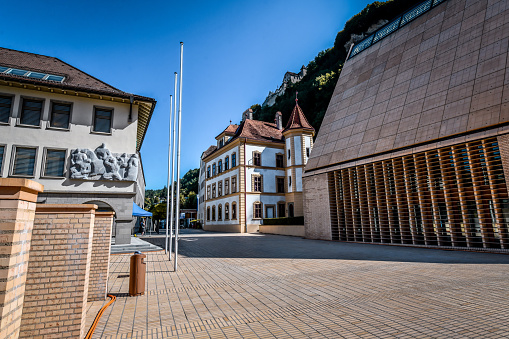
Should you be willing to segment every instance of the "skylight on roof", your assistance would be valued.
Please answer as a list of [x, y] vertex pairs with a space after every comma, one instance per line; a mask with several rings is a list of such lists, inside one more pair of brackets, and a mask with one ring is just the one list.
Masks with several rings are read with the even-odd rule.
[[63, 82], [65, 78], [64, 76], [61, 76], [44, 73], [36, 72], [20, 69], [13, 68], [2, 66], [0, 66], [0, 74], [9, 74], [27, 77], [36, 79], [45, 80], [56, 82]]

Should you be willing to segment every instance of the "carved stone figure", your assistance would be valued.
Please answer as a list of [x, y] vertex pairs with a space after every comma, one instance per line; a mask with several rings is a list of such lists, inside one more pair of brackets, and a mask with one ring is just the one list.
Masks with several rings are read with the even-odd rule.
[[136, 181], [138, 172], [138, 164], [139, 162], [137, 154], [128, 154], [124, 153], [120, 156], [113, 154], [106, 147], [104, 143], [93, 151], [89, 149], [76, 149], [71, 152], [71, 166], [70, 170], [72, 179], [99, 180], [97, 179]]

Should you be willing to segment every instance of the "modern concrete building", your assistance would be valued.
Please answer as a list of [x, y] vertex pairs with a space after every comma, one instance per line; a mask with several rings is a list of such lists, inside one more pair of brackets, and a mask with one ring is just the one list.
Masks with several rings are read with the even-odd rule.
[[116, 214], [114, 233], [117, 243], [129, 243], [133, 224], [132, 211], [133, 201], [143, 207], [145, 186], [140, 150], [156, 101], [150, 98], [123, 92], [56, 58], [35, 54], [0, 48], [0, 177], [15, 177], [30, 178], [44, 185], [45, 189], [38, 197], [38, 203], [95, 204], [103, 210], [113, 210]]
[[202, 155], [200, 170], [199, 215], [205, 230], [233, 232], [257, 232], [263, 218], [303, 216], [302, 187], [302, 173], [313, 145], [314, 130], [307, 121], [300, 107], [297, 103], [287, 124], [283, 129], [281, 112], [277, 112], [274, 123], [252, 120], [252, 110], [245, 111], [240, 125], [230, 125], [216, 137], [217, 145], [209, 147]]
[[508, 224], [509, 220], [509, 198], [505, 174], [509, 172], [509, 78], [508, 55], [509, 33], [509, 8], [506, 1], [428, 0], [393, 20], [353, 47], [339, 78], [304, 174], [306, 234], [308, 238], [348, 241], [462, 248], [509, 248]]

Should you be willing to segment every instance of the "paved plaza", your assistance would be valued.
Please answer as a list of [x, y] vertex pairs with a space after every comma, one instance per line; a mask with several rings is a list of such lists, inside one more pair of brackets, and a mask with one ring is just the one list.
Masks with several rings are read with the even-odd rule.
[[[201, 231], [187, 231], [180, 240], [179, 271], [175, 273], [164, 252], [147, 253], [147, 282], [145, 296], [129, 297], [129, 255], [113, 255], [111, 261], [109, 292], [117, 296], [117, 300], [104, 313], [94, 334], [94, 338], [392, 338], [494, 338], [509, 337], [509, 255], [319, 241], [277, 235], [208, 233]], [[87, 330], [104, 302], [89, 303], [87, 315]], [[164, 239], [162, 235], [144, 239], [162, 247]]]

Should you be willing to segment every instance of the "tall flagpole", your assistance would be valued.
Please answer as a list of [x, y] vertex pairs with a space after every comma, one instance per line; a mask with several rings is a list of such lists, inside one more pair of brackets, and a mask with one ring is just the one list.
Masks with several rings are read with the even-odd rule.
[[173, 127], [172, 134], [173, 138], [172, 147], [172, 159], [171, 164], [172, 168], [171, 171], [172, 175], [171, 180], [171, 198], [170, 227], [169, 232], [170, 230], [169, 247], [169, 260], [171, 261], [172, 252], [173, 232], [173, 225], [174, 217], [173, 219], [174, 211], [174, 188], [175, 168], [176, 136], [176, 127], [177, 119], [176, 115], [177, 87], [177, 74], [175, 71], [174, 76], [174, 96], [175, 100], [173, 102], [174, 106], [173, 111]]
[[180, 156], [181, 136], [182, 98], [182, 82], [183, 60], [183, 41], [180, 44], [180, 74], [179, 93], [179, 97], [178, 104], [179, 102], [178, 117], [178, 126], [177, 161], [177, 210], [176, 216], [177, 224], [176, 222], [175, 243], [175, 252], [174, 271], [177, 272], [178, 258], [178, 244], [180, 212], [180, 194], [179, 196], [180, 188]]
[[172, 135], [171, 131], [172, 125], [173, 96], [170, 94], [170, 103], [169, 126], [169, 133], [168, 156], [168, 167], [167, 190], [167, 194], [166, 201], [167, 205], [166, 210], [166, 225], [165, 230], [166, 228], [165, 245], [165, 253], [168, 253], [168, 234], [170, 210], [170, 182], [172, 182], [170, 175], [172, 175], [171, 168], [171, 164], [173, 160], [172, 153], [171, 149], [172, 145], [171, 139]]

